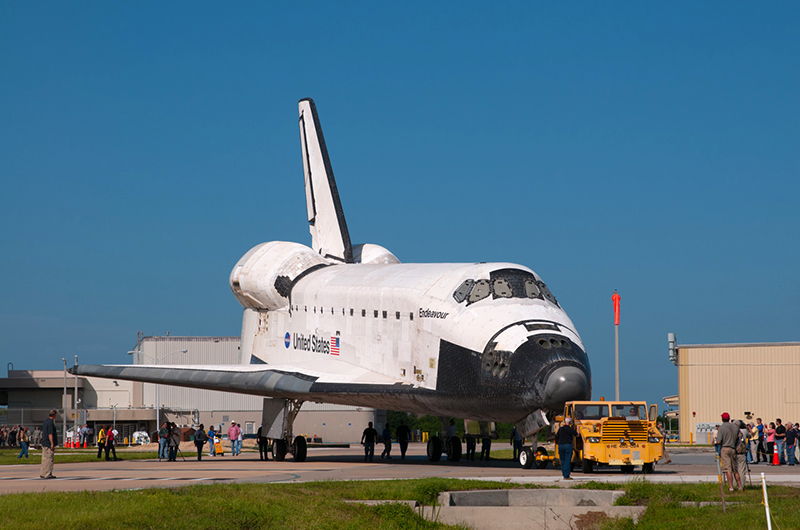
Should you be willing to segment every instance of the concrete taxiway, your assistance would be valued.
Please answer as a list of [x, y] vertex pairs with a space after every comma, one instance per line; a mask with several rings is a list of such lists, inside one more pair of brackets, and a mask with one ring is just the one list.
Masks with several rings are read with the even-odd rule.
[[[677, 483], [717, 482], [717, 471], [713, 450], [670, 450], [672, 464], [657, 465], [654, 474], [643, 476], [640, 472], [625, 476], [617, 468], [597, 470], [589, 475], [576, 470], [572, 475], [573, 481], [562, 481], [560, 471], [550, 466], [545, 469], [521, 469], [517, 463], [507, 460], [446, 462], [430, 463], [426, 458], [424, 444], [411, 444], [406, 459], [402, 461], [396, 453], [391, 460], [381, 460], [377, 453], [373, 463], [365, 463], [362, 448], [355, 445], [350, 448], [309, 448], [307, 462], [297, 463], [290, 458], [283, 462], [260, 461], [257, 452], [246, 452], [236, 458], [229, 455], [212, 458], [204, 456], [202, 461], [196, 461], [196, 453], [184, 450], [185, 462], [179, 457], [177, 462], [150, 460], [125, 460], [125, 451], [118, 451], [122, 461], [99, 461], [55, 465], [55, 479], [39, 479], [39, 465], [9, 465], [0, 467], [0, 494], [27, 492], [129, 489], [220, 483], [283, 483], [325, 480], [360, 480], [407, 479], [433, 477], [478, 479], [560, 486], [569, 486], [582, 481], [620, 482], [644, 479], [654, 482]], [[751, 466], [752, 484], [760, 484], [760, 473], [765, 472], [768, 484], [800, 485], [800, 466], [793, 467], [785, 466], [775, 467], [762, 464]]]

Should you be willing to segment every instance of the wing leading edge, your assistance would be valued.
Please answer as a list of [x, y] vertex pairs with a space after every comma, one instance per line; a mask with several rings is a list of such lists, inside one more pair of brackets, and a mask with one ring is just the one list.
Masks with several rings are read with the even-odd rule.
[[356, 368], [351, 371], [334, 371], [326, 373], [286, 366], [242, 365], [194, 365], [190, 366], [138, 365], [78, 365], [68, 370], [74, 375], [87, 376], [152, 383], [280, 398], [310, 400], [321, 402], [342, 403], [341, 395], [360, 396], [399, 392], [428, 394], [429, 390], [416, 388], [373, 372]]

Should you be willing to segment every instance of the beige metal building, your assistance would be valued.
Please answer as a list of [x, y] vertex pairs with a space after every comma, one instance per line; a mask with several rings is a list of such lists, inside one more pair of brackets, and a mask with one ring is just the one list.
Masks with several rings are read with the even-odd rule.
[[800, 376], [800, 342], [783, 343], [688, 345], [676, 345], [677, 356], [673, 360], [678, 367], [679, 383], [679, 414], [680, 436], [682, 442], [709, 443], [708, 431], [721, 422], [721, 414], [726, 411], [735, 419], [754, 422], [759, 416], [766, 424], [780, 417], [785, 422], [800, 422], [800, 391], [797, 386]]

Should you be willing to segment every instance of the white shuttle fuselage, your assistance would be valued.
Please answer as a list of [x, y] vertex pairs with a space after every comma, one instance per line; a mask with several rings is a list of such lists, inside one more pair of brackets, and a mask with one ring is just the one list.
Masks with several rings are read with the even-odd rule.
[[[245, 309], [243, 330], [243, 361], [267, 365], [276, 370], [300, 370], [315, 378], [315, 386], [324, 387], [326, 402], [500, 421], [516, 421], [538, 408], [555, 409], [564, 402], [564, 390], [552, 384], [548, 395], [547, 382], [559, 368], [567, 386], [585, 397], [589, 391], [588, 364], [580, 338], [570, 320], [538, 276], [531, 269], [508, 263], [448, 264], [401, 264], [385, 250], [379, 254], [385, 263], [342, 264], [334, 260], [325, 263], [312, 249], [295, 243], [276, 242], [259, 245], [239, 262], [231, 274], [231, 287]], [[284, 297], [278, 294], [279, 277], [285, 279]], [[287, 273], [292, 266], [300, 273], [294, 281]]]

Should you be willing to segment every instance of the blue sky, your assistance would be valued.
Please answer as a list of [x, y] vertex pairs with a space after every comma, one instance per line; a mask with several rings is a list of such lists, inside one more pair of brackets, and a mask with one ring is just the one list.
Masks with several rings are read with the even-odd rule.
[[666, 334], [675, 331], [681, 344], [799, 341], [800, 183], [800, 8], [797, 3], [549, 3], [408, 2], [399, 4], [304, 2], [302, 8], [251, 2], [24, 3], [0, 1], [0, 279], [0, 359], [19, 369], [60, 369], [62, 357], [78, 354], [82, 363], [124, 363], [139, 331], [152, 335], [239, 335], [242, 313], [226, 282], [232, 266], [252, 245], [275, 239], [311, 243], [306, 226], [296, 101], [312, 96], [317, 104], [353, 241], [383, 244], [405, 262], [510, 261], [530, 266], [544, 278], [575, 323], [591, 357], [595, 396], [614, 397], [612, 292], [622, 295], [621, 354], [622, 398], [655, 400], [677, 392], [677, 373], [667, 357]]

